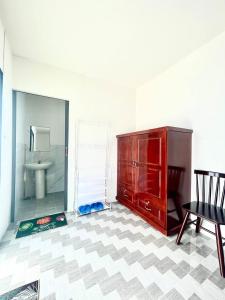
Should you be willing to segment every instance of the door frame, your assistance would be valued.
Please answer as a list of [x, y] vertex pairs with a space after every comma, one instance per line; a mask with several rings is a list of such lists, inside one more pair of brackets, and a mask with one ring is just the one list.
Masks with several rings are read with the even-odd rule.
[[52, 99], [64, 101], [65, 103], [65, 112], [64, 110], [65, 118], [65, 149], [64, 156], [65, 160], [64, 169], [64, 211], [67, 211], [68, 205], [68, 156], [69, 134], [69, 100], [53, 97], [48, 96], [44, 95], [36, 94], [19, 90], [14, 90], [13, 88], [12, 93], [12, 167], [11, 174], [12, 172], [11, 189], [11, 222], [15, 222], [15, 195], [16, 173], [16, 120], [17, 100], [16, 95], [18, 92]]

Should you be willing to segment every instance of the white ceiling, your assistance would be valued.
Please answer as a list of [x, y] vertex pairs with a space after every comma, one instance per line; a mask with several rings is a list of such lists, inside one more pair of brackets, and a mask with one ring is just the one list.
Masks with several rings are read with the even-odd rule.
[[19, 0], [0, 0], [0, 14], [8, 35], [14, 54], [20, 56], [96, 78], [100, 78], [131, 87], [135, 87], [152, 78], [225, 30], [225, 0]]

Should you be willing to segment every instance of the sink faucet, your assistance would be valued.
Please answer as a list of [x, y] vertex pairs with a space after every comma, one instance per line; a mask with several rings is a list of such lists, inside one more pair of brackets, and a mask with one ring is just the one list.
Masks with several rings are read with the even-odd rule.
[[38, 164], [41, 164], [41, 160], [38, 160]]

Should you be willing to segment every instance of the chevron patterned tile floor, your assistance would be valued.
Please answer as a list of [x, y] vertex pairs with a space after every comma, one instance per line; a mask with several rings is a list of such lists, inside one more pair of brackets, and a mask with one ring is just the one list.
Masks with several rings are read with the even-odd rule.
[[61, 300], [72, 299], [76, 300], [123, 299], [169, 299], [174, 300], [189, 299], [193, 300], [202, 299], [210, 299], [221, 300], [225, 299], [225, 280], [220, 277], [219, 272], [215, 241], [201, 233], [196, 236], [193, 229], [188, 230], [184, 235], [182, 245], [178, 247], [175, 243], [176, 236], [170, 237], [165, 237], [127, 209], [119, 204], [114, 204], [112, 210], [76, 218], [74, 214], [67, 214], [68, 225], [63, 227], [15, 240], [16, 227], [11, 225], [0, 245], [0, 295], [23, 284], [40, 279], [40, 299], [50, 300], [57, 299]]

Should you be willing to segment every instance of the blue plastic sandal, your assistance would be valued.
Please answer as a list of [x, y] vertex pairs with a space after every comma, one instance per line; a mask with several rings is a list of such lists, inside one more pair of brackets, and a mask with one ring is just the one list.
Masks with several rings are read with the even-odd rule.
[[78, 209], [81, 215], [90, 213], [91, 211], [91, 206], [89, 205], [83, 205], [78, 208]]
[[91, 212], [91, 206], [89, 205], [85, 205], [86, 214]]
[[96, 205], [96, 210], [98, 211], [103, 210], [104, 206], [102, 202], [97, 202]]
[[96, 209], [96, 203], [92, 203], [91, 206], [91, 210], [95, 211]]

